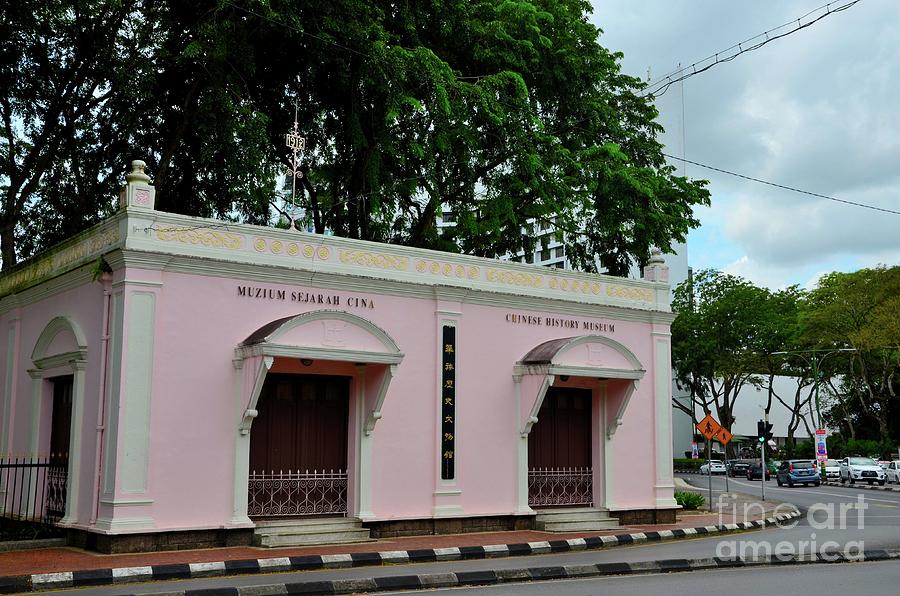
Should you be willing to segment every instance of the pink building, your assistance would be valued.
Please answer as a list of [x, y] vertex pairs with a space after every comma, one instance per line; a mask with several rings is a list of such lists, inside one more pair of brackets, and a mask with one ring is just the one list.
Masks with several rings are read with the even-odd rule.
[[[139, 163], [123, 188], [120, 210], [111, 218], [0, 277], [0, 372], [0, 453], [51, 455], [61, 471], [55, 478], [30, 478], [24, 492], [51, 493], [55, 502], [29, 506], [43, 514], [54, 507], [72, 542], [107, 551], [250, 543], [254, 532], [314, 516], [346, 517], [375, 536], [533, 527], [541, 506], [588, 506], [630, 523], [674, 520], [671, 438], [670, 310], [667, 268], [657, 254], [640, 281], [155, 212], [153, 188]], [[15, 498], [8, 478], [0, 488], [0, 507], [12, 516]]]

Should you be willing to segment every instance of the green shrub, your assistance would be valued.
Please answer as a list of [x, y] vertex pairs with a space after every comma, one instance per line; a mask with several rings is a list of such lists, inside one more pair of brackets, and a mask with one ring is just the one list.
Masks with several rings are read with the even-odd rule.
[[705, 498], [700, 494], [692, 492], [688, 492], [676, 491], [674, 496], [677, 503], [687, 510], [695, 510], [703, 506], [705, 502]]
[[673, 458], [673, 468], [677, 470], [699, 470], [700, 466], [704, 463], [704, 460], [699, 459], [683, 458]]

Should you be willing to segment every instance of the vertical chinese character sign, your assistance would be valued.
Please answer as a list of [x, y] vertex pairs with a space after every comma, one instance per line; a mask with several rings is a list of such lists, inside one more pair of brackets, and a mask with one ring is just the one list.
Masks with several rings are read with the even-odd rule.
[[455, 468], [454, 464], [455, 456], [455, 401], [456, 397], [455, 376], [456, 352], [456, 329], [452, 326], [444, 326], [442, 330], [442, 365], [441, 388], [441, 414], [442, 418], [441, 431], [441, 478], [446, 481], [454, 478]]

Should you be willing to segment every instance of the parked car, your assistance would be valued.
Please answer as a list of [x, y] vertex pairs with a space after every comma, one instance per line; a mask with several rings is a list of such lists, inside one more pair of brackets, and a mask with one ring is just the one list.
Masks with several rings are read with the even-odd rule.
[[885, 471], [886, 483], [896, 483], [900, 484], [900, 461], [893, 461], [888, 464], [887, 470]]
[[732, 460], [726, 464], [728, 476], [729, 475], [733, 477], [741, 476], [745, 476], [750, 463], [745, 461], [739, 460]]
[[710, 460], [710, 461], [701, 465], [700, 469], [700, 473], [704, 475], [711, 474], [726, 474], [726, 468], [724, 464], [720, 461], [716, 460]]
[[871, 485], [877, 482], [881, 485], [884, 485], [886, 480], [886, 473], [874, 459], [866, 457], [849, 457], [841, 460], [840, 469], [840, 479], [842, 483], [850, 482], [852, 484], [858, 481], [864, 481]]
[[826, 479], [833, 479], [837, 480], [840, 479], [840, 460], [828, 459], [825, 465]]
[[795, 484], [802, 484], [806, 485], [811, 484], [819, 486], [821, 482], [816, 462], [808, 460], [786, 460], [781, 463], [776, 474], [776, 480], [779, 487], [785, 484], [792, 488]]
[[[749, 464], [746, 472], [746, 476], [748, 480], [756, 480], [762, 478], [763, 471], [763, 467], [761, 461], [756, 461]], [[765, 471], [765, 479], [770, 480], [771, 476], [770, 472], [767, 467]]]

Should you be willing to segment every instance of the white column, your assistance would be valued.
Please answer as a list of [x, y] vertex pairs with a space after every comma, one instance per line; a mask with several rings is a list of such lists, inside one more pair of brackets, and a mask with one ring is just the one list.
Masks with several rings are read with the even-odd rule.
[[611, 424], [616, 415], [611, 409], [608, 398], [608, 387], [607, 383], [603, 383], [600, 390], [603, 404], [602, 433], [604, 444], [603, 448], [604, 462], [604, 507], [610, 510], [616, 509], [615, 499], [614, 495], [615, 483], [614, 434], [610, 434]]
[[521, 426], [522, 416], [522, 391], [521, 387], [522, 375], [513, 375], [516, 407], [516, 415], [514, 421], [514, 431], [517, 438], [517, 473], [516, 477], [517, 487], [517, 501], [516, 514], [530, 514], [534, 513], [528, 502], [529, 493], [528, 488], [528, 433], [524, 432]]
[[73, 373], [72, 406], [70, 425], [70, 438], [66, 495], [66, 505], [64, 517], [60, 520], [59, 525], [70, 525], [78, 522], [78, 511], [82, 470], [82, 456], [84, 432], [85, 390], [85, 373], [87, 362], [83, 360], [76, 360], [71, 363]]
[[655, 325], [652, 333], [654, 349], [654, 407], [655, 429], [655, 499], [657, 508], [672, 508], [677, 506], [674, 496], [673, 463], [672, 456], [672, 392], [670, 336], [668, 326]]
[[357, 413], [356, 431], [358, 438], [358, 448], [355, 465], [356, 505], [356, 516], [363, 521], [375, 518], [372, 508], [372, 456], [373, 440], [372, 431], [367, 429], [366, 395], [366, 366], [357, 366], [355, 378]]

